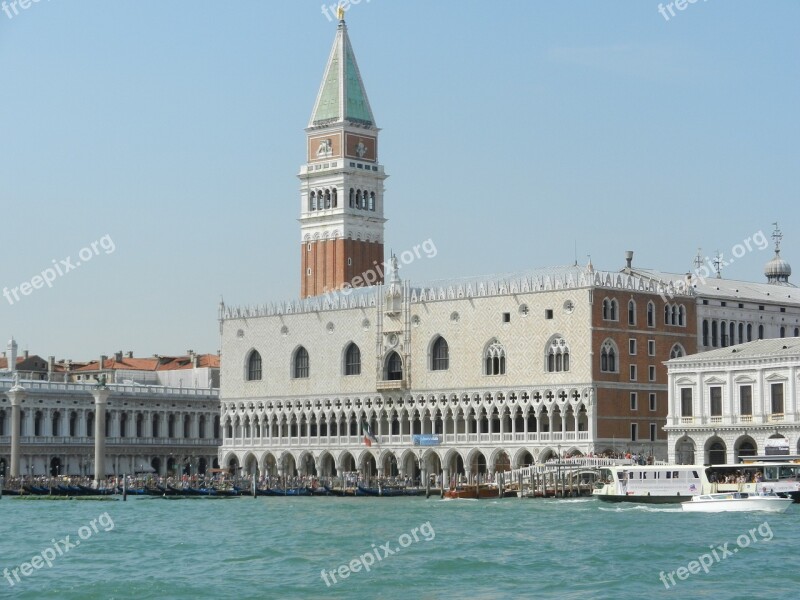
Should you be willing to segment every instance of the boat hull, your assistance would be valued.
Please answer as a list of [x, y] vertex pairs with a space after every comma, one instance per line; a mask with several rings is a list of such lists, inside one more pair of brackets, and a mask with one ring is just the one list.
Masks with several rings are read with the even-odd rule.
[[685, 503], [691, 500], [691, 496], [665, 495], [661, 496], [653, 495], [623, 495], [595, 494], [594, 497], [603, 502], [616, 503], [656, 504], [680, 504]]

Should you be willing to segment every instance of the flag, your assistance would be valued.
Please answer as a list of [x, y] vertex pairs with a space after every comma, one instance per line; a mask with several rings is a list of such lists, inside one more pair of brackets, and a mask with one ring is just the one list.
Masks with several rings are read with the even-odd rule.
[[371, 447], [372, 443], [378, 443], [377, 439], [372, 432], [368, 422], [364, 419], [361, 424], [362, 426], [362, 432], [364, 435], [364, 442], [367, 447]]

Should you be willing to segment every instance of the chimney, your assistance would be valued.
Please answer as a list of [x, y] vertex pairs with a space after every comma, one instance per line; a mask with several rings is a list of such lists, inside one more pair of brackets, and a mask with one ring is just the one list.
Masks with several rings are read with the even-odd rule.
[[126, 357], [129, 358], [133, 358], [133, 353], [132, 351], [128, 351], [126, 354]]
[[99, 361], [99, 365], [98, 369], [102, 371], [105, 367], [105, 361], [109, 358], [105, 355], [101, 355]]
[[29, 351], [25, 349], [23, 353], [24, 359], [28, 359], [29, 357]]
[[632, 263], [634, 252], [629, 250], [625, 252], [626, 268], [629, 272], [632, 268]]
[[122, 351], [119, 351], [115, 353], [115, 359], [117, 362], [121, 362], [122, 360], [123, 355]]

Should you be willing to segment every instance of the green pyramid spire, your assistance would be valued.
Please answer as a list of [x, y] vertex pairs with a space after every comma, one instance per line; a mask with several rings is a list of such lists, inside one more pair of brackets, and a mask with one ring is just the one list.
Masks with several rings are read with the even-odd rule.
[[371, 126], [375, 125], [374, 119], [349, 38], [344, 20], [340, 20], [337, 32], [309, 125], [311, 127], [346, 121]]

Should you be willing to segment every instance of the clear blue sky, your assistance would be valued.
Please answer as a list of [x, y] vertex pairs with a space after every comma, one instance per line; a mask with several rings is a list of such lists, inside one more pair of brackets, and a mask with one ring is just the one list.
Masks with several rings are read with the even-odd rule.
[[[778, 219], [785, 233], [783, 257], [794, 263], [800, 282], [800, 113], [800, 2], [697, 1], [666, 21], [655, 2], [456, 2], [364, 0], [347, 11], [348, 27], [376, 120], [382, 129], [381, 161], [387, 168], [387, 246], [399, 252], [432, 237], [439, 255], [404, 267], [403, 275], [417, 281], [572, 263], [591, 255], [596, 268], [621, 269], [625, 249], [636, 250], [635, 265], [684, 272], [698, 247], [725, 252]], [[22, 347], [45, 356], [90, 358], [124, 349], [141, 355], [218, 350], [217, 303], [250, 304], [295, 298], [299, 292], [299, 167], [304, 158], [304, 132], [336, 30], [315, 0], [264, 2], [42, 0], [10, 18], [0, 11], [0, 202], [3, 228], [0, 288], [17, 286], [107, 234], [116, 250], [104, 252], [12, 304], [0, 296], [0, 337], [16, 336]], [[730, 277], [760, 281], [771, 250], [746, 254], [724, 273]]]

